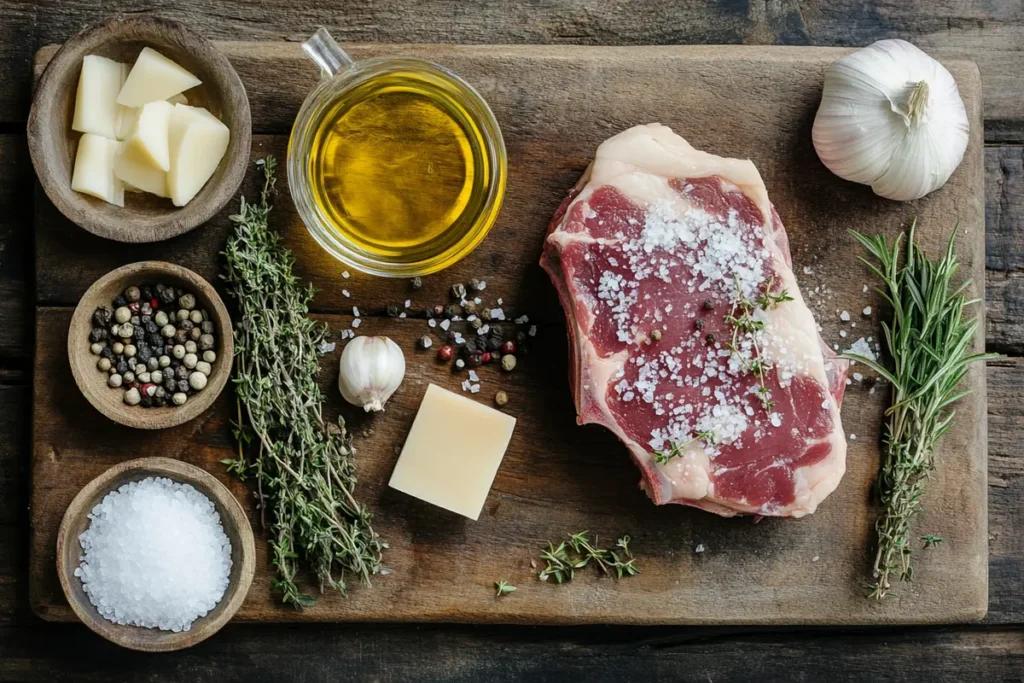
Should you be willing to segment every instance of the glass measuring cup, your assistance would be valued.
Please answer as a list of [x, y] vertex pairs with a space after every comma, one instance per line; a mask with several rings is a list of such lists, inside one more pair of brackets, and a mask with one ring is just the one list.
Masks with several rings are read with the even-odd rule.
[[[301, 106], [289, 139], [287, 166], [288, 180], [295, 206], [310, 234], [327, 252], [348, 266], [367, 273], [389, 277], [411, 277], [433, 273], [456, 263], [481, 243], [496, 220], [505, 189], [507, 169], [506, 151], [499, 126], [486, 102], [467, 82], [441, 66], [420, 59], [388, 57], [354, 61], [342, 50], [323, 27], [302, 45], [307, 55], [322, 69], [322, 80]], [[457, 142], [444, 148], [443, 158], [420, 158], [434, 131], [408, 129], [408, 145], [390, 130], [382, 132], [371, 126], [365, 133], [345, 127], [347, 119], [361, 120], [362, 111], [376, 107], [382, 114], [375, 119], [382, 128], [393, 125], [388, 118], [388, 105], [403, 113], [409, 104], [442, 110], [452, 122], [442, 132]], [[389, 165], [400, 165], [400, 174], [388, 176]], [[346, 144], [346, 137], [371, 144]], [[363, 174], [363, 168], [379, 163], [380, 167]]]

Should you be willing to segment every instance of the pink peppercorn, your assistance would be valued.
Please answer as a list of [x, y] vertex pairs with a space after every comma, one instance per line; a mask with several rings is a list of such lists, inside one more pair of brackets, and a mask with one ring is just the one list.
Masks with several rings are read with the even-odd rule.
[[443, 345], [438, 350], [438, 358], [443, 361], [447, 361], [451, 360], [454, 354], [454, 348], [450, 345]]

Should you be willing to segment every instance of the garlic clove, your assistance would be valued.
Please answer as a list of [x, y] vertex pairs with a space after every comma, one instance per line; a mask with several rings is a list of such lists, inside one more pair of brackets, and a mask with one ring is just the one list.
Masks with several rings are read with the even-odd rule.
[[349, 403], [362, 407], [368, 412], [377, 412], [382, 411], [386, 402], [401, 384], [405, 373], [405, 359], [401, 348], [390, 338], [383, 336], [357, 336], [350, 341], [343, 350], [339, 367], [338, 387], [341, 394]]

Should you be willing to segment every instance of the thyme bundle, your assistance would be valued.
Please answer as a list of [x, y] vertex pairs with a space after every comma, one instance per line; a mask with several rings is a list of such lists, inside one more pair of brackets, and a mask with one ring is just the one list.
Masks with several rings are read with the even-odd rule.
[[321, 412], [323, 399], [316, 381], [320, 345], [328, 330], [308, 318], [308, 305], [314, 294], [313, 287], [302, 287], [292, 272], [293, 257], [281, 244], [279, 235], [269, 229], [270, 198], [274, 190], [276, 163], [272, 156], [259, 163], [264, 181], [259, 203], [248, 203], [243, 196], [238, 214], [231, 217], [235, 225], [224, 252], [226, 270], [224, 275], [241, 313], [235, 329], [234, 380], [239, 407], [235, 433], [239, 451], [238, 458], [222, 461], [241, 479], [255, 478], [264, 528], [269, 528], [272, 559], [278, 575], [272, 586], [281, 593], [283, 602], [301, 608], [315, 602], [295, 585], [301, 561], [307, 563], [319, 580], [321, 593], [328, 587], [346, 594], [345, 573], [353, 573], [365, 586], [380, 569], [383, 544], [371, 526], [372, 514], [354, 496], [356, 481], [351, 441], [340, 418], [337, 425], [324, 419]]
[[[959, 265], [953, 250], [955, 227], [943, 255], [937, 262], [928, 259], [915, 241], [916, 220], [907, 235], [904, 264], [899, 265], [904, 235], [900, 235], [891, 246], [883, 236], [870, 237], [853, 232], [873, 259], [860, 258], [885, 284], [877, 290], [893, 309], [892, 324], [882, 323], [885, 340], [893, 365], [891, 370], [869, 358], [850, 353], [843, 356], [869, 366], [892, 384], [892, 402], [887, 414], [881, 470], [875, 489], [882, 509], [876, 524], [878, 545], [874, 562], [870, 598], [881, 599], [891, 592], [893, 581], [913, 581], [910, 523], [922, 509], [921, 501], [928, 479], [935, 466], [934, 453], [938, 441], [954, 425], [952, 405], [971, 391], [957, 389], [972, 362], [997, 357], [990, 354], [969, 353], [977, 330], [977, 319], [964, 319], [964, 308], [977, 302], [964, 296], [969, 280], [955, 288], [952, 282]], [[937, 544], [937, 536], [928, 535], [925, 546]]]

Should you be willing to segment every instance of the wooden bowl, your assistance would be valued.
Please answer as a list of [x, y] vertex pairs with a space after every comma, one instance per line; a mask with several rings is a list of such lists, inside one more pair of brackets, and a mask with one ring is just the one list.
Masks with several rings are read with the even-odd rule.
[[[209, 220], [232, 199], [242, 183], [250, 155], [252, 119], [244, 86], [228, 60], [208, 41], [175, 22], [147, 15], [117, 17], [77, 34], [55, 54], [37, 85], [27, 127], [30, 155], [40, 182], [50, 200], [66, 217], [96, 235], [121, 242], [149, 242], [167, 239], [188, 231]], [[155, 49], [197, 76], [203, 84], [185, 92], [190, 104], [207, 108], [225, 123], [231, 132], [230, 144], [216, 172], [186, 207], [174, 207], [170, 200], [143, 193], [126, 193], [124, 208], [72, 190], [71, 180], [79, 134], [71, 129], [77, 86], [84, 56], [94, 54], [132, 64], [142, 48], [148, 46]]]
[[[128, 461], [112, 467], [86, 485], [71, 502], [62, 519], [57, 538], [57, 570], [63, 591], [74, 612], [85, 625], [108, 640], [127, 648], [152, 652], [172, 651], [192, 646], [211, 636], [230, 620], [245, 599], [254, 575], [255, 553], [253, 533], [245, 512], [230, 491], [208, 472], [189, 464], [168, 458], [154, 457]], [[80, 565], [81, 549], [79, 537], [90, 524], [88, 515], [107, 493], [126, 483], [142, 480], [150, 476], [167, 477], [177, 482], [190, 484], [214, 503], [231, 546], [232, 564], [228, 586], [222, 599], [211, 612], [193, 622], [190, 631], [176, 632], [116, 624], [102, 617], [90, 601], [74, 571]]]
[[[143, 429], [162, 429], [179, 425], [192, 419], [210, 407], [228, 382], [233, 358], [233, 333], [229, 314], [221, 298], [206, 280], [186, 268], [165, 262], [147, 261], [127, 265], [110, 272], [95, 282], [81, 298], [70, 323], [68, 338], [68, 352], [71, 369], [78, 387], [93, 406], [110, 419], [123, 425]], [[206, 308], [216, 328], [216, 358], [206, 387], [198, 393], [190, 394], [187, 402], [181, 406], [150, 407], [130, 406], [123, 402], [123, 390], [107, 386], [107, 375], [96, 367], [99, 357], [91, 353], [88, 336], [93, 327], [92, 315], [99, 306], [111, 307], [112, 300], [130, 285], [152, 284], [159, 283], [187, 289], [195, 295], [198, 308]]]

